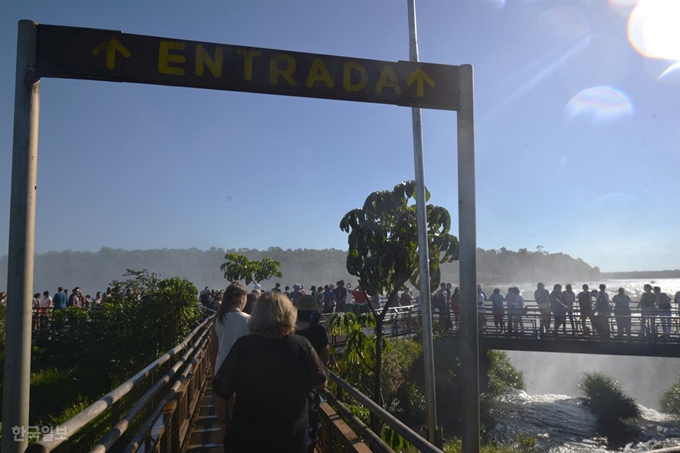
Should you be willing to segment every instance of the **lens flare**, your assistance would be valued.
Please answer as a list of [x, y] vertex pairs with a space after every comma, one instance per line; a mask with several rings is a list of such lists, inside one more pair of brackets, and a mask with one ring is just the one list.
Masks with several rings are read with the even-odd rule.
[[563, 86], [571, 92], [594, 86], [614, 86], [623, 80], [629, 70], [631, 57], [634, 53], [623, 39], [613, 35], [602, 33], [592, 35], [588, 44], [582, 47], [567, 61], [560, 65], [559, 74]]
[[579, 116], [589, 117], [593, 122], [602, 122], [611, 121], [623, 117], [632, 116], [633, 112], [633, 107], [627, 96], [621, 91], [611, 87], [605, 86], [597, 86], [581, 91], [569, 101], [566, 107], [566, 115], [569, 120], [573, 119]]
[[632, 46], [642, 55], [651, 58], [680, 61], [680, 1], [674, 0], [641, 0], [630, 16], [628, 24], [628, 39]]
[[609, 4], [613, 11], [617, 14], [622, 17], [628, 18], [630, 14], [640, 1], [638, 0], [609, 0]]
[[670, 83], [674, 82], [677, 83], [680, 81], [680, 61], [670, 66], [665, 70], [661, 73], [658, 79], [660, 81], [666, 81]]

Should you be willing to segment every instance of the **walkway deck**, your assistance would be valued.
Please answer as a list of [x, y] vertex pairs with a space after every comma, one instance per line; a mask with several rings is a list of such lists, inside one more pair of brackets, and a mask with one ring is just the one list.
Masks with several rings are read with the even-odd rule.
[[209, 379], [207, 384], [203, 390], [199, 409], [191, 424], [184, 447], [182, 449], [182, 453], [223, 453], [221, 433], [213, 401], [212, 384]]

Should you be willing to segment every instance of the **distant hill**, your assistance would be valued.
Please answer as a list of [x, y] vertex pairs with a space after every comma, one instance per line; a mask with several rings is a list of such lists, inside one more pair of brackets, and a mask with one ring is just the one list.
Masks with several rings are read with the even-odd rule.
[[[219, 269], [226, 253], [235, 252], [257, 260], [268, 257], [282, 262], [283, 278], [263, 283], [266, 290], [279, 281], [285, 286], [300, 282], [307, 288], [313, 285], [327, 284], [342, 279], [356, 284], [356, 278], [349, 275], [345, 267], [346, 251], [335, 249], [283, 249], [275, 246], [265, 250], [244, 249], [232, 250], [213, 248], [209, 250], [177, 249], [124, 250], [105, 247], [96, 252], [62, 251], [35, 255], [35, 293], [48, 290], [53, 294], [59, 285], [68, 288], [80, 286], [86, 294], [94, 295], [96, 291], [104, 291], [111, 281], [120, 280], [127, 269], [140, 270], [145, 269], [165, 277], [179, 276], [187, 278], [194, 282], [199, 289], [208, 286], [215, 288], [224, 287], [227, 283]], [[480, 282], [490, 284], [547, 281], [576, 281], [595, 280], [601, 278], [599, 269], [563, 253], [550, 253], [539, 250], [531, 252], [526, 249], [513, 251], [502, 248], [498, 250], [487, 250], [479, 248], [478, 253], [478, 278]], [[443, 282], [458, 283], [459, 262], [442, 265]], [[5, 290], [7, 273], [7, 256], [0, 258], [0, 291]]]
[[603, 279], [650, 279], [673, 278], [680, 278], [680, 270], [674, 270], [652, 271], [637, 271], [615, 272], [602, 272], [601, 274]]

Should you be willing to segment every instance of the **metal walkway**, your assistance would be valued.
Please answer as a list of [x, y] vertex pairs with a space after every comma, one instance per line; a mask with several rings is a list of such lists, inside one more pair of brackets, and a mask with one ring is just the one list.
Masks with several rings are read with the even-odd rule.
[[206, 384], [200, 397], [200, 405], [193, 420], [192, 421], [186, 438], [181, 453], [222, 453], [223, 451], [221, 432], [215, 409], [213, 402], [212, 382], [208, 379]]

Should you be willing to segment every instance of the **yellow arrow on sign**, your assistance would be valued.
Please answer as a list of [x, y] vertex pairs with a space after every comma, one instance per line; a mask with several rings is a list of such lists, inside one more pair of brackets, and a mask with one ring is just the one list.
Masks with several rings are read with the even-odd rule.
[[115, 57], [117, 50], [124, 58], [129, 58], [131, 55], [130, 51], [123, 46], [115, 37], [111, 37], [106, 41], [102, 43], [93, 49], [92, 52], [93, 55], [98, 55], [106, 49], [106, 65], [107, 69], [112, 70], [115, 68]]
[[423, 69], [419, 68], [406, 80], [407, 85], [411, 85], [417, 81], [417, 95], [422, 98], [424, 94], [424, 82], [427, 82], [431, 87], [435, 87], [435, 82]]

